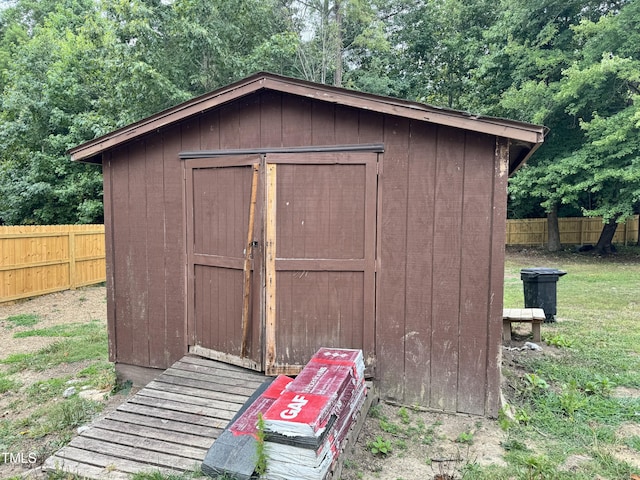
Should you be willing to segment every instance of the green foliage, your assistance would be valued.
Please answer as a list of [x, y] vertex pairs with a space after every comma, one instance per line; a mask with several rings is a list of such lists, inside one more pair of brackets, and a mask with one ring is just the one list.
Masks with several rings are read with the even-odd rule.
[[[529, 14], [528, 18], [539, 18], [543, 24], [537, 33], [524, 29], [528, 36], [522, 37], [513, 32], [509, 46], [503, 50], [516, 65], [528, 67], [515, 70], [521, 77], [515, 79], [501, 96], [502, 113], [512, 117], [521, 113], [521, 119], [545, 123], [552, 129], [544, 145], [531, 161], [529, 167], [520, 170], [510, 182], [511, 212], [522, 211], [527, 204], [541, 205], [547, 213], [557, 206], [568, 207], [588, 216], [602, 216], [605, 221], [620, 222], [637, 211], [640, 195], [639, 141], [638, 87], [640, 79], [640, 56], [636, 47], [640, 40], [638, 24], [638, 2], [572, 2], [566, 2], [563, 13], [551, 8], [539, 16]], [[513, 11], [504, 11], [506, 17], [513, 15]]]
[[516, 439], [509, 439], [501, 443], [502, 448], [503, 447], [505, 451], [522, 451], [524, 452], [528, 450], [528, 449], [525, 444], [520, 441]]
[[[509, 399], [519, 421], [509, 421], [506, 460], [523, 474], [516, 478], [557, 478], [558, 467], [569, 456], [575, 454], [588, 456], [593, 460], [581, 467], [578, 474], [585, 477], [628, 478], [632, 470], [608, 453], [622, 443], [629, 445], [630, 439], [621, 436], [619, 427], [628, 422], [636, 422], [640, 404], [638, 398], [611, 394], [617, 386], [635, 389], [640, 388], [640, 361], [637, 347], [640, 343], [640, 333], [635, 327], [639, 319], [637, 308], [637, 285], [640, 280], [640, 269], [632, 256], [615, 261], [587, 258], [565, 253], [544, 259], [546, 264], [569, 272], [558, 291], [558, 322], [547, 327], [555, 335], [563, 338], [573, 346], [553, 355], [522, 357], [518, 359], [519, 366], [530, 375], [520, 383], [510, 380], [510, 384], [518, 386], [518, 393]], [[505, 307], [522, 303], [522, 282], [506, 282], [505, 287]], [[535, 454], [516, 447], [514, 441], [536, 445]], [[522, 259], [507, 263], [507, 274], [521, 267]], [[539, 379], [544, 379], [548, 388], [538, 388]], [[518, 418], [520, 412], [526, 412], [527, 421]]]
[[534, 373], [527, 373], [523, 376], [524, 384], [525, 382], [524, 391], [525, 395], [529, 396], [538, 394], [542, 391], [547, 390], [549, 387], [548, 383], [543, 378], [538, 375]]
[[587, 400], [584, 396], [578, 389], [575, 381], [571, 381], [570, 383], [563, 386], [562, 391], [559, 396], [559, 402], [562, 409], [570, 419], [574, 419], [575, 413], [583, 408], [587, 405]]
[[27, 327], [32, 326], [38, 323], [40, 319], [38, 315], [34, 314], [19, 314], [17, 315], [10, 316], [5, 319], [13, 326], [16, 327]]
[[264, 419], [261, 412], [258, 414], [257, 429], [257, 443], [256, 452], [257, 458], [255, 472], [260, 476], [266, 473], [267, 467], [267, 458], [265, 448], [265, 424]]
[[[139, 472], [131, 475], [131, 480], [188, 480], [196, 478], [200, 478], [202, 474], [199, 470], [195, 470], [191, 472], [186, 472], [182, 474], [168, 474], [162, 473], [158, 471], [144, 472]], [[217, 480], [233, 480], [232, 477], [226, 475], [217, 477]]]
[[516, 421], [518, 423], [526, 425], [530, 423], [532, 418], [530, 413], [525, 409], [517, 409], [514, 417]]
[[402, 423], [406, 425], [407, 425], [411, 422], [410, 418], [409, 413], [406, 407], [401, 407], [398, 411], [398, 415], [400, 418]]
[[596, 379], [587, 381], [585, 384], [583, 389], [586, 394], [591, 395], [598, 395], [606, 397], [610, 395], [612, 391], [615, 386], [613, 382], [607, 378], [603, 378], [598, 376]]
[[[272, 68], [295, 57], [290, 35], [286, 33], [287, 9], [275, 0], [238, 0], [214, 3], [202, 0], [170, 2], [114, 1], [35, 2], [20, 0], [0, 11], [0, 147], [0, 222], [15, 224], [102, 223], [102, 176], [98, 166], [71, 163], [65, 151], [74, 146], [246, 75], [255, 69]], [[294, 70], [281, 66], [280, 73], [293, 74]]]
[[26, 421], [21, 434], [28, 438], [39, 438], [54, 433], [66, 432], [69, 437], [73, 434], [72, 430], [88, 421], [101, 411], [102, 405], [98, 403], [75, 396], [55, 403], [53, 406], [43, 407], [35, 411]]
[[571, 348], [573, 344], [571, 340], [567, 339], [566, 337], [561, 334], [551, 334], [543, 336], [544, 341], [550, 345], [558, 347], [567, 348]]
[[383, 417], [382, 410], [382, 408], [380, 404], [376, 404], [371, 406], [368, 412], [368, 416], [372, 418], [379, 419]]
[[[80, 371], [78, 375], [82, 378], [86, 378], [88, 384], [101, 391], [111, 391], [111, 393], [119, 393], [113, 391], [117, 385], [117, 379], [114, 364], [106, 361], [99, 361]], [[128, 391], [126, 388], [122, 389], [125, 393], [129, 391], [131, 387], [131, 382], [128, 380]]]
[[466, 444], [470, 445], [473, 444], [474, 435], [473, 432], [464, 431], [466, 432], [461, 432], [458, 436], [455, 441], [457, 443]]
[[373, 455], [382, 456], [386, 456], [392, 452], [392, 446], [390, 441], [378, 435], [375, 440], [368, 442], [367, 446]]
[[60, 396], [67, 387], [66, 382], [69, 378], [51, 378], [51, 379], [35, 382], [26, 389], [27, 398], [34, 403], [41, 403], [47, 400]]
[[397, 435], [398, 434], [402, 431], [402, 427], [394, 423], [393, 422], [386, 418], [381, 418], [379, 422], [380, 427], [384, 432], [389, 433], [393, 435]]

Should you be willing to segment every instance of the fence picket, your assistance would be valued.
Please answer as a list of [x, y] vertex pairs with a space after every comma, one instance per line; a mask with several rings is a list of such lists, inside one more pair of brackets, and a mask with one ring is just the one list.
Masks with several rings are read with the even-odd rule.
[[[603, 227], [602, 219], [598, 217], [591, 218], [587, 217], [574, 217], [572, 218], [562, 218], [558, 219], [560, 234], [560, 240], [563, 245], [573, 245], [596, 244]], [[544, 217], [539, 219], [507, 219], [507, 245], [536, 246], [542, 246], [547, 244], [547, 221]], [[628, 219], [626, 223], [619, 226], [613, 239], [613, 243], [626, 245], [638, 243], [639, 216], [636, 215]]]
[[104, 225], [55, 225], [53, 226], [0, 226], [0, 303], [103, 282], [106, 278], [104, 238]]

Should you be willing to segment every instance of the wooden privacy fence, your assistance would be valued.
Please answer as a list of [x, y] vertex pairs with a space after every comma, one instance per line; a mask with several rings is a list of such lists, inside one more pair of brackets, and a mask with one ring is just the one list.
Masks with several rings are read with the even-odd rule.
[[[573, 245], [596, 244], [602, 231], [603, 225], [602, 219], [598, 217], [591, 218], [585, 217], [559, 218], [560, 241], [565, 245]], [[548, 240], [547, 218], [539, 219], [513, 219], [507, 220], [507, 228], [506, 245], [518, 245], [531, 246], [546, 245]], [[613, 242], [621, 245], [636, 244], [638, 240], [639, 216], [635, 215], [629, 219], [626, 223], [618, 225]]]
[[0, 303], [13, 300], [104, 282], [106, 278], [105, 262], [104, 225], [57, 225], [55, 226], [0, 226]]

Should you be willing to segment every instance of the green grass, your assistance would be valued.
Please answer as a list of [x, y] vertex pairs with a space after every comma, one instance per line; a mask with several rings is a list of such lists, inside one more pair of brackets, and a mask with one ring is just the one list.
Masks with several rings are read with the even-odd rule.
[[10, 391], [15, 390], [20, 387], [20, 382], [6, 374], [0, 372], [0, 394], [2, 394]]
[[[98, 321], [82, 324], [72, 324], [43, 329], [27, 330], [14, 335], [19, 338], [36, 336], [59, 337], [59, 340], [47, 347], [33, 353], [14, 354], [0, 361], [8, 367], [6, 372], [0, 373], [0, 394], [10, 391], [16, 394], [13, 400], [6, 407], [7, 415], [0, 419], [0, 451], [24, 451], [35, 452], [42, 461], [68, 442], [75, 433], [75, 428], [87, 422], [102, 409], [103, 404], [74, 396], [63, 400], [62, 394], [69, 385], [67, 381], [74, 377], [74, 386], [78, 389], [85, 386], [109, 392], [113, 390], [116, 380], [114, 366], [107, 361], [107, 335], [105, 326]], [[51, 377], [23, 387], [20, 379], [24, 370], [45, 371], [62, 363], [69, 364], [86, 360], [94, 361], [74, 376]], [[72, 478], [65, 474], [56, 478]]]
[[[546, 255], [541, 253], [531, 258], [506, 256], [505, 307], [523, 307], [523, 288], [519, 273], [520, 268], [539, 266], [558, 268], [568, 272], [557, 283], [557, 323], [543, 324], [543, 348], [551, 344], [562, 352], [554, 356], [523, 355], [518, 362], [530, 374], [522, 376], [517, 386], [517, 394], [508, 401], [522, 412], [521, 418], [527, 420], [513, 422], [508, 432], [513, 444], [525, 443], [525, 439], [534, 439], [543, 450], [536, 453], [514, 450], [507, 453], [510, 469], [525, 478], [627, 478], [638, 470], [612, 457], [609, 452], [614, 446], [624, 442], [616, 433], [619, 426], [626, 422], [640, 423], [640, 398], [612, 396], [616, 386], [640, 389], [640, 250], [628, 250], [624, 257], [603, 258], [573, 254]], [[593, 459], [581, 466], [575, 476], [554, 472], [572, 454], [585, 455]], [[634, 444], [632, 439], [625, 442]]]
[[85, 335], [90, 335], [105, 328], [96, 320], [86, 323], [77, 323], [57, 325], [43, 329], [25, 330], [27, 331], [18, 332], [13, 335], [14, 338], [41, 337], [73, 337]]
[[[202, 473], [198, 467], [194, 466], [194, 470], [190, 472], [186, 472], [183, 474], [163, 474], [157, 471], [153, 472], [140, 472], [132, 475], [130, 480], [188, 480], [202, 476]], [[223, 475], [215, 477], [218, 480], [233, 480], [234, 477], [227, 475]]]
[[91, 322], [82, 326], [75, 327], [75, 336], [67, 337], [43, 349], [31, 354], [13, 354], [0, 361], [9, 366], [9, 373], [15, 373], [25, 369], [41, 371], [63, 363], [71, 363], [86, 360], [107, 360], [107, 333], [105, 327], [98, 322]]
[[39, 316], [35, 314], [19, 314], [15, 315], [5, 318], [11, 324], [10, 328], [17, 327], [28, 327], [36, 325], [39, 321]]

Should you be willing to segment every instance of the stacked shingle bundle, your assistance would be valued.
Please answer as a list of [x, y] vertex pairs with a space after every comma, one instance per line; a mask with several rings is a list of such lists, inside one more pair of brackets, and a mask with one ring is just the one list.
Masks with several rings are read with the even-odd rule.
[[277, 400], [288, 384], [293, 380], [289, 377], [280, 376], [275, 379], [271, 379], [263, 383], [259, 389], [248, 400], [207, 452], [201, 468], [203, 473], [216, 478], [227, 475], [237, 480], [248, 480], [253, 478], [258, 459], [258, 445], [259, 439], [258, 430], [259, 416], [264, 412]]
[[296, 478], [302, 480], [322, 480], [326, 476], [342, 447], [356, 414], [360, 409], [366, 397], [366, 389], [364, 383], [364, 362], [361, 350], [321, 348], [294, 380], [285, 387], [281, 394], [263, 415], [266, 441], [267, 471], [263, 478], [273, 480]]

